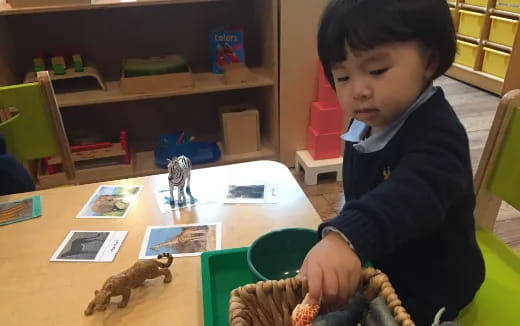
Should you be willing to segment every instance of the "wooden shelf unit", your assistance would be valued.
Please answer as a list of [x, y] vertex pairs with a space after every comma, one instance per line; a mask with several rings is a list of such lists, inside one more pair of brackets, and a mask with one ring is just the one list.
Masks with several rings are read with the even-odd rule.
[[[115, 179], [121, 179], [167, 173], [167, 170], [157, 167], [154, 162], [154, 151], [141, 151], [133, 153], [132, 158], [133, 162], [130, 166], [120, 165], [105, 166], [98, 168], [89, 168], [78, 170], [77, 176], [78, 180], [81, 184], [106, 181], [106, 175], [109, 174]], [[277, 156], [274, 150], [263, 143], [260, 151], [233, 155], [229, 155], [223, 154], [221, 158], [218, 162], [207, 164], [200, 164], [195, 167], [200, 168], [250, 161], [259, 160], [276, 160]], [[40, 188], [48, 188], [58, 186], [66, 182], [65, 173], [58, 173], [51, 175], [46, 175], [40, 172]], [[217, 143], [221, 149], [223, 149], [222, 143]]]
[[[165, 172], [155, 166], [153, 156], [155, 141], [160, 134], [182, 131], [198, 136], [208, 134], [220, 134], [217, 111], [222, 105], [253, 104], [260, 112], [262, 145], [260, 151], [236, 155], [223, 155], [220, 161], [202, 166], [226, 164], [257, 159], [279, 159], [278, 50], [278, 0], [172, 0], [124, 2], [103, 0], [97, 4], [15, 9], [0, 4], [0, 86], [21, 83], [32, 64], [32, 54], [38, 51], [64, 47], [79, 46], [84, 52], [84, 61], [96, 66], [106, 82], [107, 91], [98, 90], [68, 93], [58, 93], [57, 97], [69, 138], [79, 131], [91, 131], [94, 136], [111, 136], [124, 129], [128, 132], [129, 144], [134, 153], [131, 166], [117, 166], [78, 170], [78, 178], [81, 183], [99, 182], [113, 179], [148, 175]], [[195, 87], [165, 92], [138, 94], [122, 94], [119, 81], [121, 60], [126, 57], [143, 57], [165, 54], [180, 54], [185, 56], [194, 74]], [[246, 62], [251, 69], [252, 79], [245, 83], [227, 84], [221, 75], [212, 75], [209, 54], [209, 31], [229, 26], [244, 29]], [[46, 176], [45, 185], [52, 186], [61, 183], [59, 175]]]
[[159, 98], [198, 94], [227, 91], [268, 86], [273, 86], [274, 82], [269, 72], [262, 68], [251, 68], [251, 80], [245, 83], [227, 84], [223, 81], [223, 76], [210, 73], [197, 73], [193, 75], [195, 87], [164, 92], [133, 94], [126, 94], [121, 92], [120, 81], [115, 81], [107, 82], [107, 91], [97, 90], [91, 91], [57, 94], [57, 99], [61, 108], [86, 105], [131, 101]]
[[[476, 60], [473, 67], [467, 67], [456, 63], [450, 68], [446, 74], [451, 77], [465, 82], [499, 95], [503, 95], [513, 89], [520, 88], [520, 33], [517, 31], [515, 38], [514, 45], [511, 47], [495, 43], [488, 40], [491, 26], [491, 15], [495, 15], [518, 20], [520, 19], [520, 13], [503, 11], [495, 8], [497, 0], [488, 0], [486, 8], [465, 4], [465, 0], [447, 1], [455, 10], [455, 29], [457, 32], [460, 22], [460, 10], [468, 10], [485, 14], [484, 21], [479, 38], [470, 37], [457, 33], [457, 38], [478, 45]], [[510, 53], [511, 55], [505, 78], [501, 78], [481, 71], [484, 58], [484, 46], [505, 52]]]
[[31, 6], [20, 8], [13, 8], [3, 0], [0, 0], [0, 15], [30, 14], [37, 13], [57, 12], [66, 11], [75, 11], [99, 9], [110, 8], [130, 7], [139, 6], [139, 7], [148, 6], [174, 4], [198, 3], [207, 2], [225, 1], [223, 0], [130, 0], [92, 0], [92, 4], [79, 4], [57, 5], [49, 5], [30, 7]]

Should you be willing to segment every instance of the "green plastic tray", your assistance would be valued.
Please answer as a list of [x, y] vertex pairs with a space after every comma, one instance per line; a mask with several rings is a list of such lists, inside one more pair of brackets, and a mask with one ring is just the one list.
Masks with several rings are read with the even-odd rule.
[[201, 255], [203, 300], [204, 320], [204, 325], [220, 326], [221, 325], [229, 325], [228, 316], [228, 308], [231, 291], [236, 288], [247, 284], [254, 283], [247, 264], [247, 252], [248, 248], [230, 249], [206, 252]]

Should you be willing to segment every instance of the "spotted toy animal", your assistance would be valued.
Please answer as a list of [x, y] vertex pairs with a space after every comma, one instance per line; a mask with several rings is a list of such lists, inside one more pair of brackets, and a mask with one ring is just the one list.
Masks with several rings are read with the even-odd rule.
[[[133, 266], [119, 274], [109, 277], [105, 282], [101, 290], [96, 290], [94, 299], [89, 304], [85, 311], [85, 315], [91, 315], [96, 311], [105, 311], [110, 301], [111, 297], [122, 295], [124, 297], [117, 307], [122, 308], [126, 307], [129, 300], [132, 288], [136, 288], [142, 284], [146, 279], [152, 279], [164, 275], [164, 283], [169, 283], [173, 279], [169, 268], [173, 261], [173, 256], [168, 253], [162, 253], [157, 256], [157, 260], [138, 261]], [[158, 261], [163, 258], [167, 258], [169, 260], [165, 263]]]

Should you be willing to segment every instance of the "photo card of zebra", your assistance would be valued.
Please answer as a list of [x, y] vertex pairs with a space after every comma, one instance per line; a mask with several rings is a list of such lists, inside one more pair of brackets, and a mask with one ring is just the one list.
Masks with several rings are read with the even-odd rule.
[[186, 200], [181, 206], [178, 202], [177, 198], [174, 199], [173, 203], [172, 203], [169, 189], [165, 188], [166, 189], [161, 189], [155, 190], [155, 197], [159, 208], [162, 214], [167, 213], [185, 208], [206, 204], [217, 201], [214, 195], [210, 193], [211, 189], [198, 188], [194, 194], [194, 196], [189, 197], [187, 196]]
[[26, 199], [10, 202], [0, 203], [0, 226], [23, 221], [41, 216], [41, 196], [34, 196]]
[[126, 217], [134, 203], [135, 203], [143, 187], [139, 185], [101, 185], [91, 197], [76, 218], [115, 218], [122, 219]]
[[276, 204], [278, 201], [279, 192], [278, 194], [278, 185], [273, 183], [268, 183], [262, 184], [233, 184], [228, 186], [226, 192], [224, 203], [229, 204]]
[[120, 248], [128, 232], [126, 231], [85, 231], [71, 230], [54, 253], [49, 261], [64, 262], [112, 262]]
[[144, 237], [139, 257], [139, 259], [152, 259], [161, 253], [169, 253], [176, 257], [198, 256], [203, 252], [221, 249], [221, 223], [211, 223], [209, 224], [190, 224], [162, 226], [148, 226]]

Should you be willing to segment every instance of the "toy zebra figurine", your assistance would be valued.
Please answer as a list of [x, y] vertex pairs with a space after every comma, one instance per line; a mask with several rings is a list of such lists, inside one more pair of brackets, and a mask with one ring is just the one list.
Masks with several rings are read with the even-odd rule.
[[177, 157], [173, 157], [172, 160], [168, 159], [168, 177], [170, 193], [170, 205], [175, 203], [173, 192], [174, 187], [177, 187], [178, 199], [179, 206], [183, 206], [186, 201], [185, 194], [185, 189], [186, 187], [186, 192], [190, 197], [191, 202], [194, 202], [194, 199], [191, 193], [190, 185], [191, 171], [191, 162], [189, 158], [185, 156], [181, 156]]

